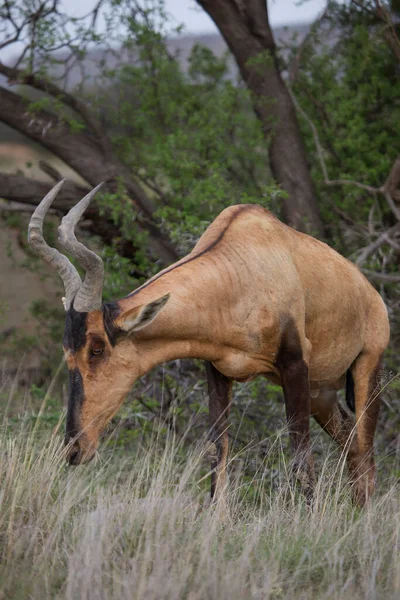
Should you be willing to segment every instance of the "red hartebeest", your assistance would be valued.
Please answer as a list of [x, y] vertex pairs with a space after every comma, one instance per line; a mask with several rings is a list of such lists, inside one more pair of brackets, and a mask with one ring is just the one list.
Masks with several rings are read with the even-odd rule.
[[[63, 219], [59, 229], [59, 244], [76, 259], [86, 271], [84, 282], [66, 257], [45, 243], [42, 232], [43, 218], [61, 186], [62, 181], [50, 191], [34, 212], [29, 227], [29, 243], [38, 255], [57, 269], [65, 285], [66, 322], [63, 343], [70, 379], [66, 434], [69, 463], [76, 464], [87, 462], [96, 452], [100, 433], [119, 408], [135, 381], [158, 364], [178, 358], [195, 357], [207, 361], [211, 435], [217, 449], [212, 466], [212, 496], [218, 496], [226, 486], [225, 474], [228, 446], [227, 422], [230, 404], [232, 380], [243, 381], [262, 375], [283, 387], [291, 441], [300, 477], [308, 495], [312, 493], [313, 471], [309, 438], [310, 414], [346, 452], [356, 501], [362, 505], [374, 489], [373, 439], [378, 414], [377, 375], [382, 355], [389, 341], [388, 315], [382, 299], [356, 266], [322, 242], [288, 227], [263, 208], [256, 205], [239, 205], [226, 208], [208, 228], [189, 255], [158, 274], [125, 298], [113, 303], [102, 303], [103, 265], [100, 258], [75, 239], [74, 228], [99, 186], [78, 203]], [[337, 401], [336, 390], [344, 385], [347, 376], [347, 402], [356, 412], [356, 424]]]

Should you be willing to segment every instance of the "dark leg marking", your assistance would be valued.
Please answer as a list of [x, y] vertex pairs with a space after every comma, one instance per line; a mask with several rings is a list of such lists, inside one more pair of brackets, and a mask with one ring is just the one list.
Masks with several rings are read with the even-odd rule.
[[312, 501], [315, 476], [310, 449], [310, 404], [308, 366], [304, 360], [299, 336], [294, 322], [290, 321], [287, 325], [282, 338], [276, 362], [280, 373], [285, 400], [286, 413], [292, 450], [294, 455], [294, 470], [308, 502]]
[[355, 413], [355, 399], [354, 382], [350, 368], [346, 373], [346, 401], [347, 405], [352, 412]]
[[206, 362], [206, 369], [209, 397], [209, 406], [210, 440], [213, 446], [211, 465], [212, 472], [211, 477], [211, 496], [212, 500], [217, 500], [221, 497], [226, 486], [226, 466], [228, 451], [228, 430], [229, 422], [228, 420], [231, 400], [232, 386], [232, 381], [220, 373], [210, 362]]

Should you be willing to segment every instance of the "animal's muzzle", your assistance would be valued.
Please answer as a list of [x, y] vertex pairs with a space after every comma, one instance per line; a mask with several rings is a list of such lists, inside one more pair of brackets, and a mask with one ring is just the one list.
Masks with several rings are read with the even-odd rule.
[[73, 465], [76, 466], [80, 464], [81, 460], [81, 454], [80, 450], [79, 450], [72, 452], [68, 459], [69, 465]]
[[79, 465], [81, 461], [82, 457], [82, 452], [79, 445], [78, 441], [74, 441], [66, 436], [65, 441], [65, 445], [67, 446], [66, 453], [66, 459], [69, 465]]
[[75, 466], [87, 463], [91, 461], [94, 457], [96, 452], [96, 445], [88, 444], [84, 436], [80, 436], [79, 439], [70, 437], [68, 435], [65, 437], [66, 453], [66, 459], [69, 464]]

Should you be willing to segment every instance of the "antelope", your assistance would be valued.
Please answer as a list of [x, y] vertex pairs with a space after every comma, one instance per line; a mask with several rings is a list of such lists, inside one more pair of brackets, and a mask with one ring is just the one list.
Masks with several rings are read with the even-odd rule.
[[[357, 267], [324, 243], [288, 227], [260, 205], [245, 204], [228, 207], [214, 220], [188, 255], [160, 272], [126, 297], [111, 303], [101, 303], [104, 269], [102, 259], [75, 238], [75, 227], [100, 186], [93, 189], [63, 217], [59, 230], [59, 243], [85, 270], [84, 282], [66, 256], [46, 243], [43, 237], [44, 217], [62, 185], [62, 180], [44, 198], [33, 213], [28, 230], [28, 240], [34, 252], [57, 270], [64, 283], [66, 316], [63, 347], [69, 372], [69, 394], [66, 425], [67, 459], [72, 466], [88, 462], [97, 451], [100, 433], [118, 410], [137, 379], [164, 362], [182, 358], [196, 358], [205, 360], [209, 395], [210, 437], [215, 450], [211, 466], [211, 496], [214, 502], [222, 497], [227, 484], [228, 419], [233, 381], [245, 382], [260, 375], [282, 387], [295, 468], [307, 498], [312, 498], [314, 470], [310, 447], [310, 415], [338, 443], [346, 457], [355, 501], [362, 506], [373, 493], [375, 482], [373, 442], [379, 408], [378, 373], [390, 333], [387, 313], [383, 300]], [[338, 403], [337, 391], [346, 384], [346, 402], [357, 418]]]

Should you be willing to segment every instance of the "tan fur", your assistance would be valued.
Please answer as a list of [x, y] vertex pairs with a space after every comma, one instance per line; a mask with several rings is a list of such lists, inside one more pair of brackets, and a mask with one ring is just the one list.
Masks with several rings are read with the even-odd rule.
[[375, 368], [389, 340], [389, 326], [386, 308], [380, 296], [356, 267], [322, 242], [289, 228], [257, 204], [229, 207], [213, 222], [190, 254], [119, 303], [121, 312], [115, 324], [123, 328], [125, 315], [170, 293], [170, 298], [158, 315], [148, 326], [124, 338], [112, 349], [105, 333], [101, 311], [89, 313], [88, 336], [102, 336], [106, 345], [105, 354], [95, 367], [88, 366], [87, 347], [68, 360], [80, 369], [84, 380], [85, 400], [82, 412], [82, 425], [92, 446], [96, 448], [99, 432], [117, 410], [136, 379], [160, 363], [182, 357], [195, 357], [210, 361], [226, 377], [241, 381], [262, 375], [280, 384], [280, 374], [276, 362], [283, 332], [291, 322], [295, 324], [308, 371], [314, 406], [318, 406], [318, 390], [336, 389], [343, 384], [343, 376], [357, 358], [360, 363], [355, 370], [357, 417], [361, 419], [358, 439], [360, 455], [371, 450], [371, 439], [361, 413], [368, 400], [370, 371]]

